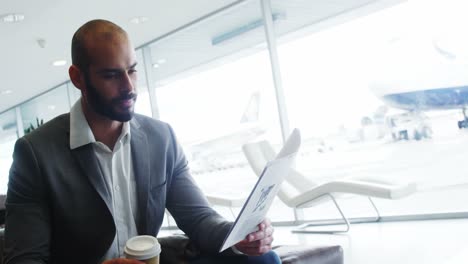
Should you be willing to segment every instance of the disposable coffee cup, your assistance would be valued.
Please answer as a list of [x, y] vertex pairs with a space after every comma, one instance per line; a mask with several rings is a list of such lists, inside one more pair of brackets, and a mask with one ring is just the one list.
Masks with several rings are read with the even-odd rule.
[[124, 249], [125, 254], [127, 259], [134, 259], [142, 261], [148, 264], [159, 264], [159, 256], [161, 252], [161, 247], [156, 238], [152, 236], [143, 235], [141, 236], [137, 236], [132, 238], [128, 240]]

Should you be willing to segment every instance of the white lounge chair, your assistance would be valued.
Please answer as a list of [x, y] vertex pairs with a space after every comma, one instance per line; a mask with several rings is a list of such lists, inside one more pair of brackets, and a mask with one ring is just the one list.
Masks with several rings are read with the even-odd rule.
[[[376, 221], [380, 220], [380, 214], [371, 197], [375, 197], [389, 199], [398, 199], [410, 195], [416, 191], [416, 184], [412, 183], [411, 184], [399, 185], [381, 181], [368, 179], [344, 180], [335, 180], [322, 184], [317, 184], [307, 177], [292, 169], [291, 172], [285, 179], [278, 193], [278, 198], [288, 206], [294, 209], [296, 222], [303, 219], [301, 209], [309, 207], [328, 200], [328, 198], [332, 200], [339, 212], [345, 225], [345, 230], [310, 231], [305, 228], [317, 224], [305, 224], [292, 232], [326, 233], [347, 232], [350, 227], [350, 223], [343, 213], [336, 199], [336, 193], [346, 193], [367, 196], [377, 214]], [[262, 141], [258, 142], [245, 144], [242, 148], [245, 155], [251, 167], [257, 176], [260, 176], [267, 162], [274, 159], [276, 155], [275, 151], [268, 141]]]
[[226, 207], [228, 207], [234, 219], [237, 217], [235, 212], [234, 212], [232, 208], [238, 207], [242, 207], [244, 204], [247, 198], [245, 197], [233, 197], [208, 194], [206, 195], [205, 195], [207, 199], [211, 205]]

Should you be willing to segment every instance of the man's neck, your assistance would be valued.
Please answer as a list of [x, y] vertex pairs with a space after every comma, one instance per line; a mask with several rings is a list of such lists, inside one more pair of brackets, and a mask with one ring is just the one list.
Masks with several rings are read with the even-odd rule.
[[82, 105], [83, 113], [89, 125], [96, 140], [103, 143], [108, 146], [112, 151], [116, 142], [122, 131], [123, 123], [119, 121], [112, 120], [93, 111], [87, 106], [85, 102], [81, 101]]

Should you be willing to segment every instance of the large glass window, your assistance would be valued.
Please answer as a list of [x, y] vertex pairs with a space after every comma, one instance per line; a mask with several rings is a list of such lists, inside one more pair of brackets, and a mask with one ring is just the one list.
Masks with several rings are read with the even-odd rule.
[[43, 123], [48, 121], [61, 114], [69, 112], [70, 106], [68, 98], [67, 84], [61, 86], [35, 98], [25, 103], [20, 106], [22, 119], [24, 128], [26, 133], [32, 128], [34, 129]]
[[227, 197], [246, 197], [256, 180], [241, 151], [242, 144], [262, 138], [267, 138], [278, 143], [281, 137], [270, 66], [261, 19], [260, 5], [258, 1], [250, 1], [195, 25], [166, 39], [156, 42], [151, 48], [154, 73], [157, 83], [156, 94], [161, 120], [168, 122], [172, 125], [189, 158], [192, 173], [206, 194], [219, 195]]
[[[327, 20], [280, 37], [279, 54], [291, 127], [299, 127], [305, 137], [297, 169], [317, 182], [346, 178], [363, 178], [373, 181], [384, 181], [390, 183], [416, 183], [419, 189], [416, 194], [399, 201], [378, 200], [377, 204], [383, 215], [425, 214], [467, 211], [467, 167], [463, 161], [468, 137], [465, 129], [468, 123], [462, 112], [467, 102], [468, 71], [467, 40], [463, 26], [467, 21], [461, 1], [424, 1], [412, 0], [371, 14], [353, 19], [343, 23], [343, 17], [351, 17], [354, 11], [331, 17]], [[367, 200], [354, 196], [343, 200], [345, 211], [349, 216], [368, 216], [374, 213]], [[288, 1], [273, 1], [275, 7], [290, 9], [289, 15], [297, 15], [300, 21], [308, 18], [298, 10], [308, 10], [316, 2], [306, 1], [295, 1], [296, 5], [288, 7]], [[330, 218], [326, 210], [320, 209], [310, 211], [307, 218]]]
[[151, 107], [150, 98], [147, 85], [146, 84], [146, 73], [142, 53], [142, 49], [136, 51], [137, 61], [137, 67], [136, 69], [138, 73], [138, 79], [137, 88], [138, 96], [137, 101], [135, 105], [135, 112], [141, 114], [152, 117], [152, 112]]
[[6, 194], [8, 181], [9, 170], [11, 166], [12, 162], [12, 155], [15, 143], [17, 139], [17, 126], [15, 108], [0, 114], [0, 179], [0, 194]]
[[[418, 192], [402, 200], [375, 200], [380, 212], [384, 216], [463, 212], [467, 211], [468, 166], [464, 166], [464, 144], [468, 143], [466, 107], [468, 99], [468, 40], [463, 27], [467, 22], [462, 1], [385, 0], [381, 1], [357, 0], [318, 1], [297, 0], [291, 1], [271, 0], [273, 25], [277, 36], [279, 60], [290, 127], [302, 130], [303, 142], [296, 169], [316, 183], [348, 178], [395, 184], [416, 183]], [[152, 69], [150, 73], [145, 72], [142, 49], [137, 51], [139, 79], [137, 86], [139, 97], [134, 111], [148, 116], [152, 116], [149, 89], [155, 92], [158, 117], [172, 125], [189, 159], [192, 173], [206, 194], [245, 198], [257, 179], [245, 159], [240, 147], [247, 142], [267, 139], [278, 148], [282, 145], [276, 98], [259, 0], [238, 2], [229, 8], [186, 26], [170, 35], [162, 37], [149, 46]], [[69, 104], [79, 98], [79, 92], [69, 83], [20, 105], [24, 130], [69, 111]], [[9, 168], [13, 143], [16, 138], [15, 116], [12, 110], [0, 115], [2, 140], [2, 168]], [[375, 212], [366, 198], [353, 195], [338, 199], [349, 217], [373, 216]], [[306, 219], [329, 219], [338, 216], [331, 203], [316, 206], [306, 211]], [[269, 214], [274, 221], [293, 220], [292, 210], [277, 200]]]
[[81, 97], [81, 90], [77, 89], [70, 81], [66, 83], [66, 84], [68, 91], [69, 100], [70, 106], [73, 106]]

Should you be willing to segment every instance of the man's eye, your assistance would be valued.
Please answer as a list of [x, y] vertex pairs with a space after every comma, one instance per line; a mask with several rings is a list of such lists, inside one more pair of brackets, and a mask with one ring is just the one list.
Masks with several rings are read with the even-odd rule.
[[104, 77], [102, 78], [109, 79], [115, 78], [119, 75], [117, 73], [106, 73], [102, 75]]
[[130, 74], [136, 73], [138, 71], [135, 69], [131, 69], [127, 72]]

